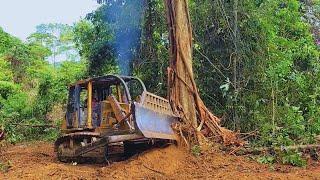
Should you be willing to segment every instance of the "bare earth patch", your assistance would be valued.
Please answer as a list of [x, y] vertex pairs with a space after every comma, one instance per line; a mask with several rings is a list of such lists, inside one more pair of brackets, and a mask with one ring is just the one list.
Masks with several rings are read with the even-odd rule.
[[46, 142], [37, 142], [35, 143], [21, 144], [1, 149], [0, 162], [10, 162], [10, 167], [7, 172], [0, 172], [0, 179], [112, 179], [206, 179], [320, 179], [320, 166], [316, 164], [305, 168], [298, 168], [290, 166], [276, 165], [272, 168], [267, 165], [263, 165], [256, 162], [245, 157], [238, 157], [229, 155], [219, 151], [213, 151], [202, 155], [198, 157], [194, 157], [187, 152], [174, 146], [170, 146], [165, 148], [159, 148], [150, 150], [135, 156], [125, 161], [115, 162], [110, 165], [102, 164], [82, 164], [62, 163], [58, 161], [53, 150], [53, 145]]

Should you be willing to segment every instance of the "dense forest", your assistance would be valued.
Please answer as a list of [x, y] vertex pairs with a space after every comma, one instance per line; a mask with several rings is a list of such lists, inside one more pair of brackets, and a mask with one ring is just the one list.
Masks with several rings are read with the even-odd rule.
[[[206, 105], [222, 120], [221, 124], [236, 132], [249, 133], [256, 132], [248, 139], [252, 146], [262, 146], [266, 147], [295, 145], [315, 143], [320, 131], [320, 64], [319, 58], [320, 40], [319, 34], [320, 0], [189, 0], [189, 6], [194, 34], [193, 65], [200, 94]], [[6, 141], [13, 143], [29, 140], [53, 140], [60, 134], [56, 127], [39, 127], [21, 126], [25, 124], [44, 125], [52, 124], [58, 126], [63, 118], [66, 104], [68, 84], [80, 79], [107, 74], [116, 74], [133, 75], [141, 78], [149, 91], [167, 98], [167, 74], [169, 45], [166, 10], [162, 0], [151, 0], [147, 1], [135, 0], [129, 1], [115, 0], [102, 2], [100, 7], [72, 26], [61, 24], [42, 24], [37, 27], [37, 31], [30, 35], [25, 43], [0, 29], [0, 126], [6, 133]], [[304, 165], [298, 152], [289, 152], [282, 156], [282, 162], [297, 165]], [[274, 158], [262, 157], [261, 162], [274, 162]]]

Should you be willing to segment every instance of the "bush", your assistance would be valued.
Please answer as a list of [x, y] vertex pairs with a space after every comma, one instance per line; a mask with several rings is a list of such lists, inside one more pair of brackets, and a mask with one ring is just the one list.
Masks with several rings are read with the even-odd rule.
[[28, 103], [28, 98], [27, 94], [23, 93], [18, 93], [10, 95], [7, 100], [2, 99], [2, 107], [0, 110], [0, 123], [4, 128], [6, 132], [8, 141], [13, 143], [19, 141], [23, 139], [23, 135], [21, 133], [16, 127], [15, 123], [22, 123], [24, 119], [30, 118], [32, 115], [32, 113], [29, 102]]
[[292, 165], [294, 166], [305, 167], [307, 164], [306, 160], [302, 158], [302, 154], [297, 152], [289, 152], [285, 153], [282, 157], [282, 163]]
[[3, 97], [1, 98], [6, 99], [11, 95], [15, 93], [19, 90], [19, 86], [15, 84], [12, 82], [4, 81], [0, 81], [0, 97]]

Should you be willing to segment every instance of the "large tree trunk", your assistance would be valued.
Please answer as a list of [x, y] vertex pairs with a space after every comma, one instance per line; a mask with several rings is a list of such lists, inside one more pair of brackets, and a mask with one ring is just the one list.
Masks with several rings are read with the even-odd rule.
[[169, 89], [169, 98], [172, 103], [173, 107], [175, 107], [179, 110], [183, 110], [186, 119], [188, 119], [193, 126], [197, 127], [196, 107], [194, 99], [194, 89], [192, 86], [192, 81], [194, 78], [192, 67], [192, 33], [188, 11], [186, 9], [187, 5], [185, 0], [167, 0], [168, 16], [168, 20], [170, 29], [170, 42], [171, 46], [170, 51], [171, 58], [170, 63]]
[[[219, 135], [225, 144], [232, 144], [236, 142], [236, 137], [232, 132], [219, 126], [219, 118], [215, 117], [206, 107], [200, 98], [194, 79], [194, 76], [192, 66], [192, 31], [189, 12], [188, 9], [188, 0], [165, 0], [165, 4], [167, 9], [167, 14], [169, 30], [170, 50], [170, 66], [168, 69], [168, 90], [170, 102], [175, 112], [180, 115], [184, 127], [184, 131], [188, 136], [188, 141], [192, 143], [201, 143], [202, 137], [205, 135]], [[181, 134], [181, 127], [180, 132]]]

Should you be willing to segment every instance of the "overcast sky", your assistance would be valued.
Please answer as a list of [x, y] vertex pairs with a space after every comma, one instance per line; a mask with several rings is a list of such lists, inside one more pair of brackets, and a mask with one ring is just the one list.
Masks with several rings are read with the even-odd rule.
[[96, 0], [18, 0], [20, 1], [12, 0], [0, 0], [0, 26], [7, 32], [11, 34], [24, 40], [27, 38], [29, 34], [35, 32], [35, 28], [38, 24], [47, 23], [58, 23], [69, 24], [71, 25], [89, 12], [91, 12], [99, 6], [96, 2]]

